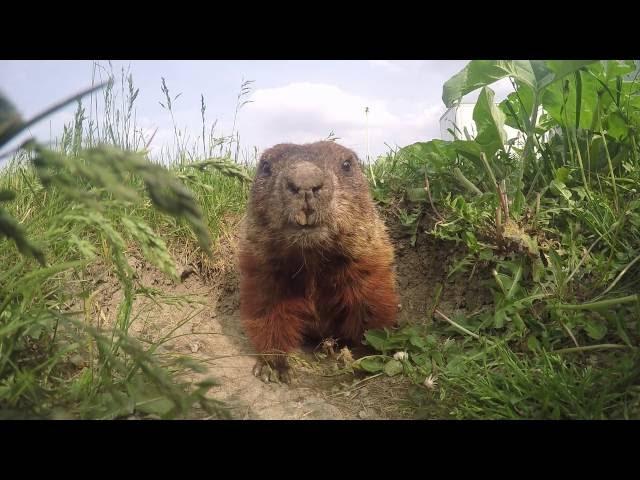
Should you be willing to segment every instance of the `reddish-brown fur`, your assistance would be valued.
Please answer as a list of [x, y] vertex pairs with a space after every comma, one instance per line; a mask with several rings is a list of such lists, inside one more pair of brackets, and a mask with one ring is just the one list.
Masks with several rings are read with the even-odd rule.
[[[358, 167], [343, 179], [339, 167], [344, 158], [356, 157], [351, 151], [329, 142], [306, 146], [310, 152], [307, 156], [327, 171], [325, 182], [331, 182], [335, 190], [324, 204], [313, 204], [329, 226], [315, 237], [311, 236], [299, 245], [287, 243], [287, 234], [257, 213], [260, 208], [289, 208], [287, 193], [280, 193], [274, 178], [256, 179], [239, 256], [241, 305], [240, 310], [243, 326], [256, 351], [263, 354], [287, 353], [299, 348], [305, 339], [321, 339], [332, 337], [351, 343], [360, 342], [366, 329], [388, 327], [395, 325], [398, 301], [393, 264], [393, 251], [385, 229], [376, 212], [365, 180]], [[285, 170], [297, 162], [302, 150], [296, 145], [295, 155], [287, 156], [288, 149], [278, 145], [276, 150], [284, 160], [276, 160], [270, 150], [262, 157], [283, 163], [276, 167]], [[273, 366], [286, 368], [286, 359], [276, 355], [271, 361]], [[280, 196], [285, 200], [271, 200]], [[276, 176], [270, 171], [268, 177]]]

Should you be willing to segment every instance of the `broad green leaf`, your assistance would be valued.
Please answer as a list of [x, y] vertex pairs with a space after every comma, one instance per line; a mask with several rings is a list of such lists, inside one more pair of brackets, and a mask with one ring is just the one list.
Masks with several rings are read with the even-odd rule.
[[631, 92], [629, 92], [627, 102], [628, 100], [629, 105], [635, 109], [640, 110], [640, 91], [635, 90], [637, 91]]
[[406, 146], [399, 150], [399, 154], [406, 157], [423, 158], [430, 154], [443, 154], [451, 143], [447, 141], [435, 139], [427, 142], [417, 142]]
[[428, 348], [424, 338], [420, 336], [416, 335], [410, 337], [410, 344], [424, 351]]
[[476, 160], [480, 158], [480, 153], [483, 151], [476, 141], [467, 141], [459, 140], [457, 141], [451, 142], [451, 147], [454, 152], [472, 160]]
[[399, 151], [399, 156], [409, 162], [418, 162], [426, 166], [428, 172], [438, 172], [449, 165], [454, 155], [452, 148], [452, 142], [437, 139], [426, 142], [419, 142], [406, 146]]
[[354, 367], [359, 368], [370, 373], [378, 373], [384, 369], [387, 359], [389, 358], [381, 355], [374, 355], [372, 356], [363, 357], [353, 363]]
[[[577, 116], [576, 112], [577, 96], [576, 80], [572, 77], [550, 85], [545, 91], [542, 97], [542, 105], [546, 112], [559, 124], [574, 128]], [[598, 83], [591, 75], [581, 75], [580, 111], [578, 128], [588, 129], [591, 128], [598, 97]]]
[[398, 360], [394, 359], [391, 359], [390, 361], [386, 363], [383, 369], [384, 373], [388, 375], [389, 376], [394, 376], [402, 372], [403, 371], [403, 367], [402, 363]]
[[620, 113], [616, 111], [608, 115], [607, 120], [607, 133], [611, 136], [617, 140], [621, 140], [626, 137], [629, 131], [629, 127], [624, 119]]
[[505, 114], [494, 104], [494, 92], [487, 87], [483, 87], [473, 112], [473, 117], [478, 132], [475, 141], [487, 155], [489, 158], [493, 156], [497, 150], [502, 148], [507, 138], [504, 128]]
[[473, 60], [462, 70], [447, 81], [444, 85], [442, 98], [446, 107], [450, 108], [465, 95], [480, 88], [487, 86], [503, 78], [512, 77], [521, 84], [527, 85], [536, 93], [540, 92], [551, 84], [578, 70], [597, 61], [594, 60], [547, 61], [537, 60], [532, 61], [522, 60]]
[[478, 89], [489, 85], [503, 78], [512, 77], [529, 86], [535, 89], [536, 83], [536, 77], [529, 61], [477, 60], [473, 60], [462, 70], [447, 81], [443, 87], [443, 94], [442, 99], [446, 107], [450, 108], [465, 95]]
[[607, 161], [606, 154], [603, 141], [601, 135], [594, 135], [589, 146], [589, 154], [590, 162], [586, 167], [593, 171], [596, 171], [607, 166]]
[[565, 167], [561, 167], [556, 170], [555, 177], [555, 179], [559, 182], [566, 184], [569, 178], [570, 170]]
[[400, 335], [396, 334], [389, 337], [386, 347], [389, 350], [400, 350], [405, 348], [407, 341], [408, 343], [409, 336], [405, 335]]
[[427, 142], [419, 142], [406, 146], [399, 151], [399, 156], [409, 162], [416, 161], [426, 166], [428, 172], [436, 172], [449, 171], [451, 163], [455, 159], [455, 155], [459, 154], [472, 159], [479, 158], [481, 150], [476, 141], [457, 140], [453, 142], [435, 139]]
[[609, 79], [614, 78], [618, 76], [623, 76], [631, 73], [635, 71], [637, 67], [634, 60], [607, 60], [602, 62], [604, 69], [605, 78]]
[[379, 351], [384, 351], [388, 349], [387, 342], [388, 337], [385, 331], [381, 330], [367, 330], [364, 335], [366, 341], [368, 345]]
[[552, 76], [543, 80], [541, 79], [538, 84], [538, 89], [541, 90], [545, 88], [552, 83], [574, 73], [580, 69], [589, 65], [597, 62], [597, 60], [549, 60], [545, 62], [546, 67], [552, 72]]
[[532, 112], [534, 99], [534, 93], [533, 89], [525, 84], [519, 84], [517, 92], [510, 93], [507, 98], [500, 103], [499, 107], [505, 115], [505, 124], [513, 128], [525, 132], [527, 121], [530, 117]]
[[427, 375], [431, 374], [433, 366], [432, 362], [431, 355], [427, 353], [420, 353], [422, 354], [414, 355], [412, 354], [411, 358], [415, 364], [419, 366], [423, 373]]

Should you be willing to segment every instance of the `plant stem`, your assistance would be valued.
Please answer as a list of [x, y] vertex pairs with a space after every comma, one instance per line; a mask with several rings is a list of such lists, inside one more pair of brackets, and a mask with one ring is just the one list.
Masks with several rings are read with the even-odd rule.
[[610, 349], [626, 349], [631, 348], [625, 345], [611, 344], [601, 344], [597, 345], [586, 346], [566, 348], [557, 350], [554, 350], [550, 353], [559, 353], [557, 354], [568, 353], [583, 352], [588, 351]]
[[[462, 332], [475, 338], [479, 340], [482, 338], [479, 335], [474, 333], [467, 329], [450, 319], [440, 311], [436, 308], [433, 312], [437, 314], [443, 319]], [[493, 342], [487, 339], [486, 339], [489, 343], [493, 343]]]
[[560, 304], [556, 305], [557, 308], [565, 310], [596, 310], [606, 308], [620, 304], [631, 303], [640, 301], [640, 295], [636, 294], [623, 297], [582, 304]]

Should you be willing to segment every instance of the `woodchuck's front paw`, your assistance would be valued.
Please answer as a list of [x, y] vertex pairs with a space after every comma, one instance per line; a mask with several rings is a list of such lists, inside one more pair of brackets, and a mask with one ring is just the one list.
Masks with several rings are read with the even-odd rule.
[[291, 384], [291, 377], [290, 368], [285, 357], [279, 358], [275, 361], [268, 361], [263, 358], [259, 358], [253, 368], [253, 374], [264, 382], [267, 383], [280, 383]]

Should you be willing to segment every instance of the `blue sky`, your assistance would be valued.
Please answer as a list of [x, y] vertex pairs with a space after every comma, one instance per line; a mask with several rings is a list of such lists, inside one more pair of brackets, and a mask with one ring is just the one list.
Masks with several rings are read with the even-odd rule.
[[[163, 100], [161, 77], [165, 79], [172, 96], [183, 93], [173, 104], [177, 127], [189, 133], [194, 141], [201, 131], [200, 94], [205, 97], [207, 129], [217, 119], [215, 134], [230, 134], [238, 94], [242, 80], [253, 80], [249, 103], [240, 111], [237, 128], [242, 146], [247, 152], [255, 146], [258, 151], [281, 142], [302, 143], [326, 138], [332, 130], [341, 143], [353, 149], [364, 159], [367, 152], [367, 121], [364, 108], [369, 107], [369, 134], [370, 154], [374, 157], [387, 151], [385, 144], [402, 146], [410, 143], [439, 137], [439, 119], [446, 109], [441, 101], [442, 84], [466, 65], [464, 60], [394, 61], [390, 60], [332, 61], [161, 61], [133, 60], [111, 62], [118, 79], [122, 68], [132, 73], [135, 86], [141, 90], [135, 105], [137, 125], [148, 135], [158, 128], [150, 149], [155, 153], [174, 142], [170, 115], [158, 103]], [[28, 118], [55, 102], [91, 85], [94, 61], [2, 61], [0, 65], [0, 90], [11, 99], [24, 118]], [[45, 141], [61, 132], [63, 124], [71, 119], [75, 109], [74, 105], [31, 129], [32, 134]], [[510, 89], [506, 82], [494, 84], [497, 99], [503, 98]], [[109, 63], [101, 60], [100, 65], [108, 69]]]

